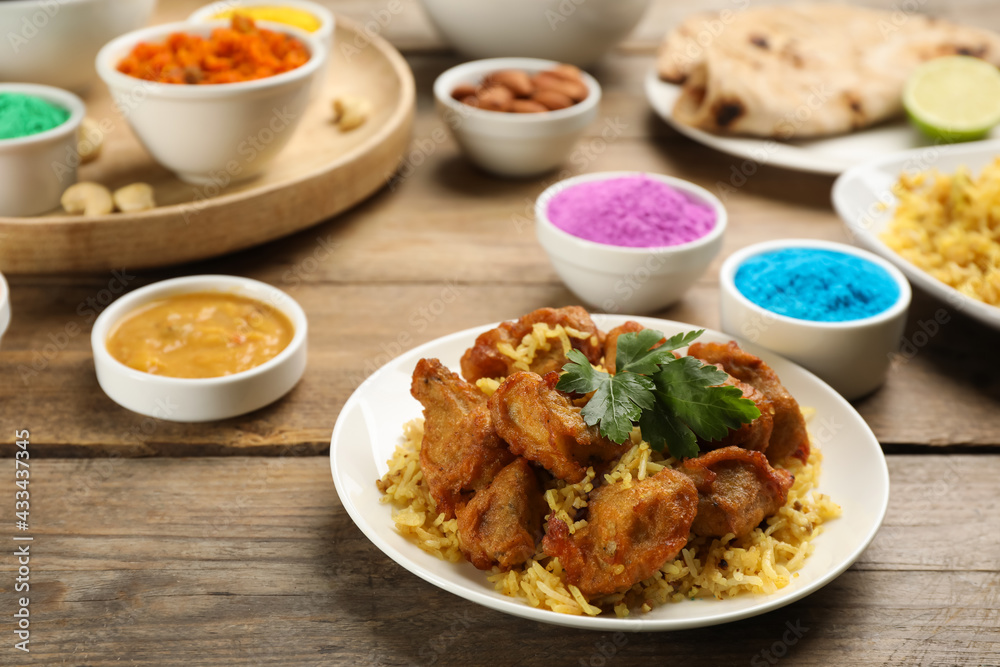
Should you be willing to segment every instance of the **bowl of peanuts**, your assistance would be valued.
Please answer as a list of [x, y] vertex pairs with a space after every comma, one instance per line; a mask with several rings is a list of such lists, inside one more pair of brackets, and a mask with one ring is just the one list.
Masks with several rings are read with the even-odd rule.
[[594, 78], [574, 66], [548, 60], [529, 58], [493, 58], [464, 63], [442, 73], [435, 81], [434, 93], [438, 110], [458, 144], [469, 159], [484, 170], [506, 177], [527, 177], [553, 170], [567, 160], [579, 138], [596, 117], [602, 90]]

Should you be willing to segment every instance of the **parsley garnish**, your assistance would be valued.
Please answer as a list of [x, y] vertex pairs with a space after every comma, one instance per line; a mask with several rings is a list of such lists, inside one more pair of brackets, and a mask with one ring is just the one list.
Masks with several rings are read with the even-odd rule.
[[660, 331], [646, 329], [639, 332], [620, 334], [617, 343], [615, 375], [594, 369], [584, 354], [577, 350], [569, 351], [557, 389], [565, 392], [581, 394], [595, 392], [581, 413], [587, 425], [599, 425], [600, 434], [619, 444], [624, 443], [634, 425], [638, 424], [645, 440], [659, 452], [666, 446], [675, 458], [695, 457], [700, 452], [696, 439], [719, 440], [730, 431], [759, 417], [760, 413], [753, 401], [744, 398], [740, 389], [733, 386], [719, 386], [729, 377], [725, 372], [690, 356], [674, 358], [673, 350], [689, 345], [705, 331], [701, 330], [674, 335], [658, 348], [651, 349], [665, 337]]

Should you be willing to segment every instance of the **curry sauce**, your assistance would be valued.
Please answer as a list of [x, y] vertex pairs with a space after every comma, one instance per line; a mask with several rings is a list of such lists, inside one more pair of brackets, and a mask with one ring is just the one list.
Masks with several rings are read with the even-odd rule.
[[131, 368], [152, 374], [180, 378], [207, 378], [224, 376], [252, 369], [275, 357], [288, 346], [294, 335], [294, 329], [288, 317], [270, 305], [240, 295], [212, 292], [175, 295], [149, 303], [127, 315], [113, 327], [106, 342], [107, 349], [115, 359]]

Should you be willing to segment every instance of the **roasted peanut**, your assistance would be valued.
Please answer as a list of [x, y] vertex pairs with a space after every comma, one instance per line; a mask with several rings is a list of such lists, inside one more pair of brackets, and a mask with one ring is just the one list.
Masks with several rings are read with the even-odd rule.
[[538, 90], [553, 90], [561, 93], [572, 99], [575, 103], [581, 101], [587, 97], [588, 91], [586, 85], [581, 81], [570, 81], [550, 72], [541, 72], [534, 77], [533, 82]]
[[108, 214], [112, 212], [114, 205], [110, 191], [104, 186], [98, 183], [85, 181], [76, 183], [65, 190], [61, 198], [61, 203], [66, 212], [73, 214], [82, 213], [86, 216], [95, 216]]
[[146, 183], [139, 182], [125, 186], [114, 191], [112, 198], [116, 208], [121, 212], [132, 213], [152, 209], [156, 207], [154, 196], [153, 187]]
[[488, 75], [484, 81], [484, 85], [500, 85], [507, 88], [517, 97], [525, 98], [530, 96], [534, 90], [531, 78], [526, 72], [518, 70], [502, 70]]
[[555, 110], [567, 108], [573, 105], [573, 100], [565, 94], [553, 89], [546, 89], [542, 90], [538, 90], [532, 95], [532, 100], [544, 106], [549, 110]]
[[550, 111], [549, 109], [540, 103], [534, 100], [514, 99], [510, 110], [515, 113], [533, 113]]
[[480, 103], [479, 98], [475, 95], [470, 95], [460, 100], [464, 104], [478, 108], [480, 107]]

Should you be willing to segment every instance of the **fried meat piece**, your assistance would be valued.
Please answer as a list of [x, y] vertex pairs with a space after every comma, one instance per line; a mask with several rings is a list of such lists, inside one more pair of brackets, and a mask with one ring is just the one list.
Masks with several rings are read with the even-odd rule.
[[653, 476], [632, 483], [629, 489], [622, 483], [601, 486], [590, 495], [588, 524], [571, 536], [567, 525], [559, 519], [550, 518], [542, 547], [547, 555], [558, 556], [570, 583], [575, 585], [586, 595], [607, 594], [627, 590], [636, 583], [650, 577], [668, 560], [675, 557], [686, 544], [698, 506], [698, 492], [689, 478], [673, 469], [665, 468]]
[[452, 518], [457, 507], [469, 493], [486, 487], [497, 473], [515, 458], [494, 430], [485, 395], [450, 371], [436, 359], [421, 359], [417, 364], [412, 377], [411, 393], [424, 407], [424, 433], [420, 451], [420, 465], [429, 490], [437, 505], [437, 509]]
[[535, 553], [535, 537], [540, 534], [544, 506], [541, 489], [535, 471], [524, 457], [519, 457], [498, 473], [489, 486], [476, 492], [471, 501], [457, 512], [460, 546], [467, 559], [478, 569], [489, 570], [496, 564], [505, 571], [523, 563]]
[[697, 514], [692, 527], [694, 535], [720, 537], [732, 532], [738, 537], [749, 533], [765, 518], [773, 514], [785, 503], [793, 478], [786, 470], [772, 468], [763, 453], [732, 446], [712, 451], [694, 459], [686, 459], [679, 470], [690, 477], [697, 488], [699, 496]]
[[541, 465], [557, 477], [571, 483], [576, 483], [584, 479], [588, 465], [597, 465], [617, 458], [630, 446], [628, 442], [620, 446], [600, 435], [597, 426], [588, 426], [579, 412], [572, 405], [568, 397], [554, 388], [560, 377], [556, 372], [548, 373], [544, 378], [533, 372], [518, 371], [508, 376], [488, 400], [494, 427], [501, 438], [507, 442], [511, 451]]
[[806, 426], [797, 402], [781, 383], [776, 373], [759, 358], [743, 350], [731, 340], [728, 344], [712, 343], [694, 343], [689, 348], [689, 354], [708, 363], [720, 365], [729, 375], [758, 389], [771, 403], [773, 410], [773, 430], [766, 450], [767, 458], [771, 463], [778, 463], [790, 455], [795, 455], [804, 461], [808, 458], [809, 442]]
[[[569, 338], [573, 347], [580, 350], [594, 364], [599, 363], [603, 348], [602, 343], [603, 333], [599, 331], [586, 310], [578, 306], [570, 306], [558, 309], [542, 308], [534, 311], [515, 321], [502, 322], [498, 327], [480, 335], [473, 346], [466, 351], [461, 360], [462, 376], [471, 383], [483, 378], [493, 378], [506, 377], [516, 370], [515, 360], [499, 351], [498, 344], [505, 343], [516, 349], [526, 334], [530, 334], [535, 323], [545, 323], [552, 326], [561, 325], [592, 335], [586, 339]], [[560, 369], [568, 362], [561, 346], [556, 340], [549, 351], [539, 350], [529, 369], [542, 375]]]

